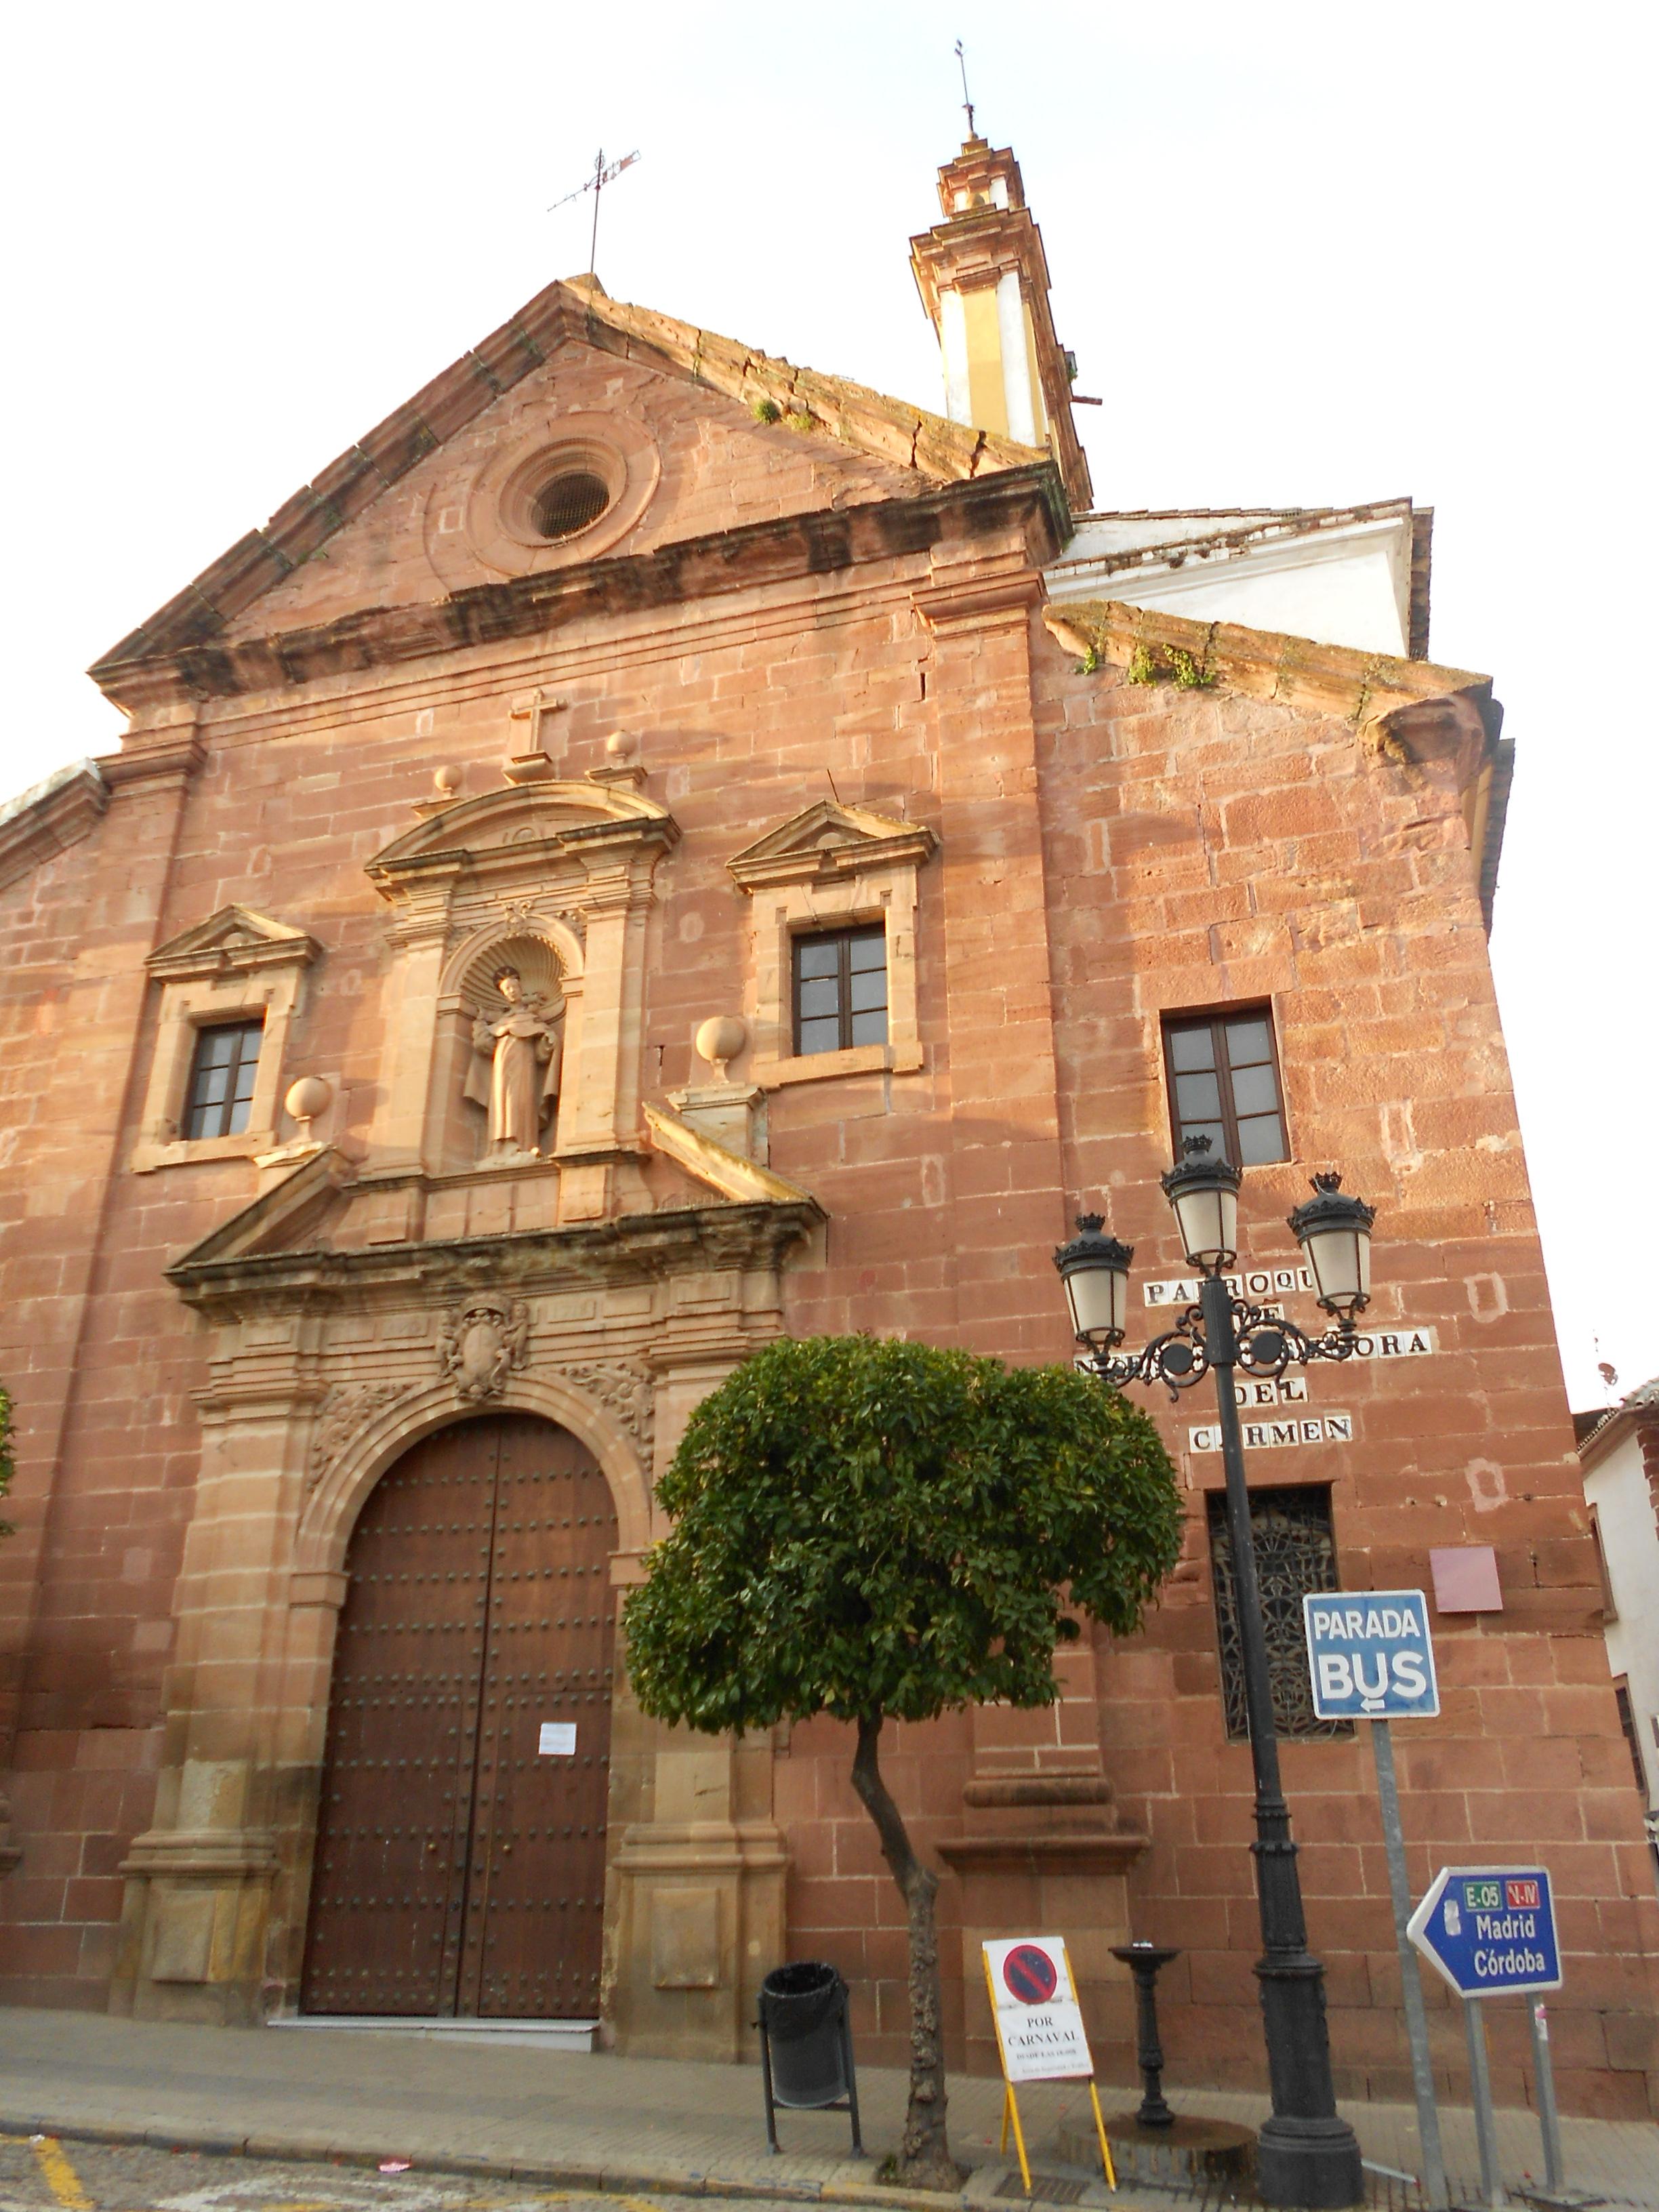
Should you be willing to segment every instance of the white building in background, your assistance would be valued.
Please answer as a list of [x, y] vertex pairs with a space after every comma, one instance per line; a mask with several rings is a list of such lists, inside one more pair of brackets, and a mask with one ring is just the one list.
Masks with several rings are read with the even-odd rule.
[[1659, 1376], [1629, 1394], [1609, 1413], [1576, 1416], [1585, 1494], [1601, 1549], [1605, 1589], [1604, 1632], [1620, 1711], [1648, 1810], [1648, 1826], [1659, 1863]]

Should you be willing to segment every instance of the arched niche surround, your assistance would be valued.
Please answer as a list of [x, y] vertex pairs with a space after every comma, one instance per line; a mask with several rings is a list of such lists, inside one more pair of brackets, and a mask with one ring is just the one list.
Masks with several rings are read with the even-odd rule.
[[626, 786], [550, 779], [457, 802], [385, 848], [368, 864], [368, 874], [391, 909], [383, 1079], [369, 1140], [373, 1168], [418, 1168], [434, 1176], [465, 1167], [467, 1138], [459, 1102], [469, 1046], [462, 981], [483, 951], [516, 938], [535, 939], [554, 951], [567, 1007], [563, 1083], [551, 1153], [561, 1171], [559, 1219], [568, 1222], [601, 1218], [610, 1207], [614, 1158], [637, 1146], [646, 921], [658, 861], [678, 842], [678, 827], [660, 805]]
[[[454, 1386], [445, 1381], [396, 1401], [377, 1417], [371, 1416], [311, 1491], [295, 1533], [292, 1570], [295, 1577], [342, 1572], [353, 1528], [369, 1494], [386, 1470], [415, 1443], [459, 1419]], [[607, 1481], [617, 1516], [619, 1554], [636, 1556], [652, 1541], [650, 1474], [627, 1426], [562, 1374], [518, 1372], [488, 1401], [489, 1413], [529, 1413], [568, 1431], [592, 1452]], [[315, 1602], [315, 1595], [302, 1585], [300, 1602]]]

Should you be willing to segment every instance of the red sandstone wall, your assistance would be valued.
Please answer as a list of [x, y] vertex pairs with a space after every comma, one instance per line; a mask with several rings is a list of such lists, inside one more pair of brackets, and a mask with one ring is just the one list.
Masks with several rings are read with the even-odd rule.
[[[1077, 1197], [1103, 1194], [1145, 1277], [1180, 1272], [1155, 1176], [1169, 1158], [1156, 1026], [1163, 1008], [1270, 995], [1279, 1027], [1296, 1165], [1252, 1171], [1245, 1208], [1252, 1252], [1290, 1256], [1282, 1218], [1311, 1167], [1335, 1164], [1378, 1206], [1377, 1311], [1438, 1330], [1438, 1356], [1318, 1376], [1314, 1401], [1358, 1416], [1357, 1443], [1261, 1455], [1260, 1480], [1331, 1480], [1345, 1583], [1423, 1583], [1430, 1541], [1496, 1544], [1506, 1611], [1440, 1631], [1445, 1716], [1401, 1743], [1414, 1874], [1485, 1850], [1542, 1851], [1565, 1899], [1570, 1984], [1555, 2014], [1563, 2100], [1579, 2110], [1645, 2111], [1659, 1926], [1595, 1617], [1599, 1601], [1457, 797], [1431, 775], [1364, 755], [1348, 725], [1256, 702], [1079, 676], [1029, 611], [983, 621], [945, 595], [924, 623], [911, 605], [918, 562], [526, 641], [279, 698], [212, 702], [202, 720], [208, 762], [183, 796], [162, 781], [124, 792], [92, 837], [0, 901], [17, 953], [0, 975], [8, 1122], [1, 1354], [23, 1426], [15, 1543], [0, 1549], [15, 1646], [27, 1644], [9, 1792], [26, 1865], [0, 1887], [7, 1987], [35, 2001], [100, 2004], [125, 1842], [143, 1824], [169, 1603], [196, 1452], [197, 1326], [159, 1277], [167, 1261], [253, 1194], [246, 1162], [125, 1173], [151, 1035], [140, 1020], [144, 953], [233, 899], [308, 928], [325, 946], [290, 1043], [291, 1072], [327, 1074], [343, 1093], [334, 1135], [361, 1139], [379, 1079], [383, 914], [362, 863], [403, 829], [441, 761], [484, 790], [510, 746], [506, 698], [527, 683], [557, 684], [567, 771], [598, 764], [610, 729], [638, 732], [651, 785], [684, 828], [652, 928], [644, 1091], [654, 1097], [690, 1079], [696, 1024], [734, 1005], [749, 915], [726, 857], [826, 790], [934, 825], [944, 842], [920, 886], [921, 1073], [803, 1084], [771, 1099], [772, 1160], [830, 1209], [827, 1266], [793, 1279], [793, 1328], [899, 1329], [1025, 1359], [1067, 1356], [1049, 1253]], [[1099, 1735], [1126, 1818], [1152, 1838], [1131, 1884], [1135, 1930], [1188, 1946], [1165, 1984], [1175, 2075], [1259, 2083], [1246, 1750], [1224, 1743], [1200, 1492], [1219, 1467], [1182, 1452], [1194, 1511], [1188, 1560], [1142, 1640], [1100, 1655]], [[1402, 2094], [1390, 1929], [1364, 1744], [1288, 1748], [1314, 1942], [1330, 1961], [1334, 2036], [1346, 2089]], [[793, 1852], [791, 1943], [839, 1960], [854, 1978], [867, 2056], [900, 2057], [902, 1918], [847, 1778], [842, 1731], [799, 1728], [775, 1773]], [[895, 1738], [891, 1778], [928, 1840], [953, 1833], [984, 1723], [962, 1716]], [[348, 544], [292, 592], [295, 616], [331, 610]], [[1500, 2094], [1519, 2097], [1518, 2045], [1499, 2035]], [[1443, 2063], [1457, 2075], [1455, 2021], [1439, 2011]], [[403, 589], [393, 549], [373, 580]]]

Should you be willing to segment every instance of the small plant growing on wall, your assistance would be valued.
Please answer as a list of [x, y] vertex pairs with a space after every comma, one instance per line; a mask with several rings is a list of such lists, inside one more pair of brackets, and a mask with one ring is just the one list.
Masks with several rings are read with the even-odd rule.
[[762, 397], [751, 403], [751, 411], [755, 418], [763, 423], [770, 424], [775, 423], [781, 419], [781, 411], [776, 403], [769, 397]]
[[878, 1760], [883, 1728], [985, 1702], [1040, 1708], [1055, 1700], [1054, 1650], [1079, 1636], [1078, 1613], [1129, 1635], [1179, 1556], [1182, 1511], [1172, 1464], [1147, 1416], [1066, 1367], [1005, 1368], [999, 1361], [904, 1341], [833, 1337], [776, 1342], [752, 1357], [696, 1409], [657, 1497], [675, 1523], [623, 1607], [629, 1672], [640, 1706], [654, 1717], [714, 1735], [827, 1715], [854, 1730], [850, 1778], [872, 1822], [908, 1916], [911, 2028], [908, 2107], [892, 2179], [952, 2191], [963, 2178], [948, 2148], [934, 1872], [920, 1857]]
[[1166, 683], [1183, 690], [1211, 687], [1217, 682], [1217, 673], [1206, 657], [1202, 660], [1185, 648], [1172, 644], [1151, 647], [1143, 644], [1134, 646], [1126, 672], [1127, 681], [1136, 685], [1150, 685]]

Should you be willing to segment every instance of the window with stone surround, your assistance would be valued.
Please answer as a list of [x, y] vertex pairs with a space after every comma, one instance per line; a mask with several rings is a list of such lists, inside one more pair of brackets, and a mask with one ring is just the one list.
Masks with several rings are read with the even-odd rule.
[[[1352, 1735], [1351, 1722], [1320, 1720], [1315, 1716], [1301, 1603], [1304, 1595], [1340, 1589], [1336, 1569], [1330, 1489], [1327, 1485], [1254, 1489], [1250, 1493], [1251, 1526], [1266, 1634], [1276, 1735], [1280, 1737], [1326, 1738]], [[1206, 1498], [1226, 1733], [1230, 1741], [1248, 1741], [1243, 1655], [1224, 1492], [1211, 1492]]]
[[917, 1070], [923, 1058], [918, 1024], [917, 874], [936, 849], [938, 838], [927, 825], [823, 800], [789, 818], [727, 861], [729, 873], [751, 902], [750, 946], [744, 1005], [753, 1042], [748, 1079], [763, 1090], [823, 1078]]
[[140, 1172], [209, 1159], [258, 1155], [278, 1146], [278, 1104], [289, 1028], [301, 1003], [305, 975], [320, 949], [307, 932], [239, 905], [226, 908], [160, 947], [145, 963], [159, 989], [149, 1076], [131, 1167]]
[[1280, 1079], [1271, 1006], [1261, 1005], [1196, 1015], [1164, 1015], [1163, 1037], [1175, 1157], [1179, 1160], [1186, 1138], [1207, 1136], [1214, 1151], [1241, 1169], [1289, 1158]]

